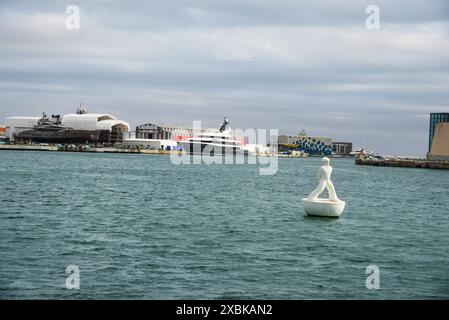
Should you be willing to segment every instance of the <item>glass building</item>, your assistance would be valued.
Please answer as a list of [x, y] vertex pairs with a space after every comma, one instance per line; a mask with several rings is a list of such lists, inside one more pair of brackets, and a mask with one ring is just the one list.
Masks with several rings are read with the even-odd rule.
[[429, 149], [428, 151], [430, 152], [434, 135], [437, 124], [441, 122], [449, 122], [449, 113], [431, 113], [430, 116], [429, 136]]

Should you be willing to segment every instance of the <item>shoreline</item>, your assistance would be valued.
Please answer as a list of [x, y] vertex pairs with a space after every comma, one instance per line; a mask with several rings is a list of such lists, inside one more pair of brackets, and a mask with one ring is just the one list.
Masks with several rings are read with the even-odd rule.
[[[7, 151], [30, 151], [53, 152], [76, 152], [99, 153], [110, 153], [133, 154], [144, 154], [167, 155], [176, 154], [181, 155], [186, 153], [182, 151], [166, 150], [151, 150], [139, 148], [126, 148], [104, 147], [91, 147], [87, 148], [84, 146], [71, 147], [67, 146], [60, 147], [53, 145], [0, 145], [0, 151], [4, 150]], [[294, 158], [296, 159], [317, 158], [324, 157], [319, 155], [293, 155], [271, 154], [270, 155], [264, 154], [258, 154], [252, 156], [263, 157], [275, 157], [285, 159], [290, 159]], [[338, 159], [344, 159], [353, 158], [353, 156], [347, 156], [336, 155], [327, 157]]]

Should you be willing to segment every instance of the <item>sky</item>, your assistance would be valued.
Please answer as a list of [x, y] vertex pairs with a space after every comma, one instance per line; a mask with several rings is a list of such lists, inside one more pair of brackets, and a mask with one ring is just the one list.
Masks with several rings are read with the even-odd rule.
[[[0, 125], [7, 116], [38, 116], [44, 111], [48, 114], [73, 113], [81, 102], [93, 113], [109, 113], [135, 126], [146, 123], [192, 126], [192, 121], [200, 119], [205, 127], [218, 126], [224, 116], [229, 116], [232, 128], [278, 129], [280, 134], [294, 135], [303, 129], [310, 135], [330, 137], [335, 141], [349, 141], [386, 155], [407, 155], [424, 156], [427, 151], [429, 112], [449, 112], [449, 1], [440, 0], [377, 1], [371, 0], [301, 1], [297, 0], [107, 1], [42, 1], [0, 0]], [[67, 5], [77, 5], [80, 10], [80, 30], [66, 28]], [[365, 11], [368, 5], [378, 5], [380, 16], [379, 29], [368, 29], [365, 23], [369, 15]]]

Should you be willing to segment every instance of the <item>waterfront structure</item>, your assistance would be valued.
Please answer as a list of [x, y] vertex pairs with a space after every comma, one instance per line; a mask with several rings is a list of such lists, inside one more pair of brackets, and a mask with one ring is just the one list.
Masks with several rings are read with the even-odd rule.
[[[178, 146], [177, 149], [187, 150], [190, 153], [190, 147], [198, 141], [207, 140], [210, 144], [221, 136], [226, 135], [226, 139], [232, 139], [227, 129], [225, 134], [224, 131], [225, 127], [222, 132], [216, 133], [220, 130], [212, 128], [192, 128], [173, 125], [160, 125], [153, 123], [147, 123], [137, 126], [135, 132], [130, 132], [130, 136], [126, 138], [123, 142], [124, 145], [134, 145], [149, 146], [149, 148], [157, 148], [157, 144], [162, 149], [166, 150], [167, 146], [171, 151]], [[244, 145], [244, 139], [239, 137], [235, 139], [240, 145]], [[223, 144], [224, 140], [220, 140], [220, 144]]]
[[353, 146], [351, 142], [332, 142], [332, 151], [333, 155], [348, 156], [350, 156], [352, 151], [352, 148]]
[[6, 127], [4, 126], [0, 126], [0, 144], [2, 144], [7, 140], [6, 131]]
[[36, 126], [40, 118], [40, 117], [13, 116], [15, 117], [9, 117], [5, 119], [5, 131], [6, 135], [9, 140], [14, 141], [14, 135], [17, 133], [23, 132], [24, 131], [33, 129], [34, 126]]
[[28, 141], [44, 143], [96, 143], [111, 144], [122, 141], [124, 133], [129, 132], [129, 124], [108, 114], [101, 114], [87, 113], [86, 108], [80, 107], [75, 114], [68, 114], [63, 116], [57, 115], [52, 115], [50, 119], [44, 112], [42, 117], [9, 117], [5, 120], [7, 136], [11, 141]]
[[433, 161], [449, 161], [449, 122], [440, 122], [436, 124], [434, 129], [432, 142], [431, 144], [431, 148], [427, 155], [427, 159]]
[[143, 147], [144, 149], [153, 150], [176, 150], [177, 148], [177, 142], [172, 140], [164, 139], [143, 139], [131, 138], [129, 139], [125, 139], [121, 142], [121, 146], [126, 148], [131, 147]]
[[129, 148], [130, 147], [140, 147], [144, 149], [151, 150], [177, 150], [177, 142], [173, 140], [167, 139], [153, 139], [137, 138], [135, 132], [130, 131], [124, 135], [123, 141], [120, 144], [121, 147]]
[[437, 126], [440, 123], [445, 123], [449, 122], [449, 113], [431, 113], [430, 116], [429, 133], [429, 137], [428, 152], [431, 152], [431, 150]]
[[281, 135], [273, 137], [272, 144], [278, 143], [279, 152], [290, 151], [294, 150], [301, 151], [310, 155], [317, 155], [330, 156], [332, 153], [332, 139], [330, 138], [324, 137], [308, 136], [303, 129], [299, 134], [295, 136]]
[[360, 158], [355, 158], [355, 165], [364, 165], [384, 167], [395, 167], [418, 168], [441, 169], [449, 170], [449, 161], [434, 161], [414, 159], [394, 159], [396, 158], [388, 159], [378, 159], [370, 158], [372, 159]]
[[171, 125], [159, 125], [151, 123], [146, 123], [136, 127], [135, 135], [136, 139], [148, 139], [167, 140], [182, 141], [202, 133], [207, 129], [199, 129], [183, 127]]

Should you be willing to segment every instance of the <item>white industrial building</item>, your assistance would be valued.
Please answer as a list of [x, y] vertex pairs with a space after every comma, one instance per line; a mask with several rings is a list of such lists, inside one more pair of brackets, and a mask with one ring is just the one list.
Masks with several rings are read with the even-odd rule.
[[136, 138], [135, 132], [129, 132], [123, 136], [123, 140], [121, 144], [124, 147], [142, 147], [146, 149], [153, 150], [177, 150], [177, 141], [169, 139], [150, 139]]
[[113, 116], [108, 114], [92, 114], [86, 113], [84, 114], [67, 114], [62, 117], [61, 124], [65, 126], [70, 127], [76, 130], [105, 130], [112, 131], [113, 127], [117, 125], [123, 125], [127, 127], [127, 131], [129, 131], [129, 125], [126, 121], [119, 120]]
[[40, 117], [25, 117], [17, 116], [15, 117], [7, 117], [5, 120], [6, 135], [10, 140], [14, 140], [14, 138], [13, 134], [16, 133], [26, 130], [34, 129], [32, 127], [36, 126]]
[[58, 115], [48, 118], [44, 113], [43, 117], [9, 117], [5, 119], [6, 135], [12, 141], [19, 139], [34, 140], [42, 142], [46, 139], [50, 142], [55, 141], [61, 142], [68, 141], [79, 142], [87, 139], [93, 142], [106, 142], [113, 143], [122, 140], [123, 135], [127, 133], [130, 127], [128, 123], [117, 118], [109, 114], [104, 114], [86, 113], [86, 109], [81, 109], [75, 114], [67, 114], [61, 117]]
[[137, 139], [133, 138], [135, 139], [124, 139], [121, 145], [125, 147], [138, 146], [140, 146], [146, 149], [153, 150], [176, 150], [177, 148], [177, 142], [173, 140], [163, 139]]

